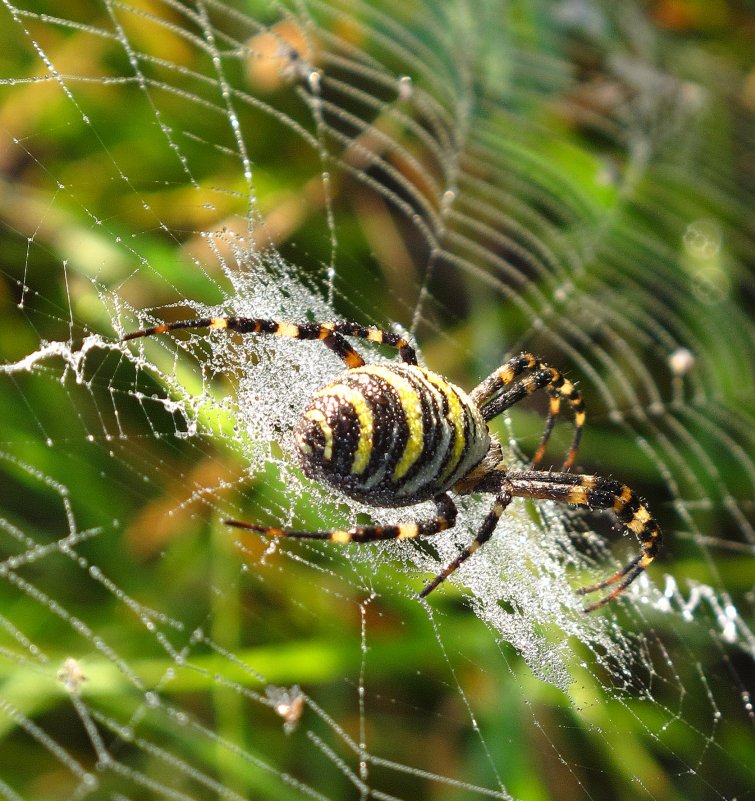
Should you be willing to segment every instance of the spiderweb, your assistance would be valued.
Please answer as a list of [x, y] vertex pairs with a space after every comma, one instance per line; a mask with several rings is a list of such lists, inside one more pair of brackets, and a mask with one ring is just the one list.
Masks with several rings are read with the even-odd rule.
[[[4, 493], [0, 528], [0, 798], [289, 798], [746, 799], [755, 795], [753, 732], [753, 325], [745, 310], [751, 302], [753, 74], [744, 73], [753, 24], [736, 6], [656, 2], [647, 7], [573, 0], [550, 3], [177, 2], [13, 3], [3, 0], [0, 114], [3, 244], [0, 474]], [[666, 536], [661, 557], [618, 603], [586, 616], [574, 588], [606, 576], [637, 551], [605, 518], [546, 503], [514, 502], [491, 541], [424, 604], [416, 591], [473, 536], [491, 498], [462, 498], [458, 527], [428, 542], [354, 546], [268, 541], [225, 529], [224, 516], [307, 529], [421, 518], [432, 509], [375, 510], [338, 499], [302, 477], [292, 457], [290, 430], [309, 396], [343, 367], [320, 343], [191, 332], [122, 343], [119, 336], [155, 322], [234, 313], [293, 321], [351, 319], [410, 333], [423, 363], [468, 389], [524, 347], [578, 380], [589, 414], [577, 470], [615, 476], [645, 495]], [[542, 430], [544, 406], [533, 400], [494, 424], [513, 464], [531, 456]], [[557, 466], [570, 437], [569, 422], [559, 423], [547, 457]], [[359, 343], [373, 361], [394, 355]]]

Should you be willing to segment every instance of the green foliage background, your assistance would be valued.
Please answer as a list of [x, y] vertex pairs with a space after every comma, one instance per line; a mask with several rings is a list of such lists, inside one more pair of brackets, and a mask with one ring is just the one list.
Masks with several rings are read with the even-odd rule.
[[[112, 351], [90, 356], [91, 389], [78, 386], [59, 360], [0, 380], [2, 560], [30, 547], [8, 532], [25, 531], [34, 543], [52, 543], [67, 534], [66, 505], [73, 489], [77, 527], [84, 532], [114, 521], [110, 535], [85, 537], [75, 550], [143, 606], [162, 610], [186, 624], [175, 645], [196, 626], [239, 660], [235, 667], [210, 647], [194, 649], [191, 670], [179, 670], [150, 631], [131, 626], [124, 601], [97, 584], [82, 586], [80, 565], [66, 553], [17, 567], [5, 562], [0, 587], [1, 642], [0, 796], [71, 799], [79, 778], [30, 730], [35, 727], [57, 740], [85, 771], [96, 769], [93, 746], [55, 673], [68, 656], [81, 653], [81, 637], [22, 588], [27, 580], [117, 650], [143, 684], [142, 693], [94, 646], [80, 657], [87, 679], [81, 696], [102, 715], [100, 728], [137, 713], [151, 687], [248, 755], [264, 756], [271, 767], [240, 759], [169, 715], [149, 718], [134, 730], [245, 798], [301, 798], [280, 772], [325, 788], [330, 798], [354, 798], [360, 790], [300, 733], [285, 736], [279, 718], [237, 689], [262, 690], [249, 664], [272, 684], [297, 684], [357, 742], [361, 734], [356, 692], [365, 664], [369, 752], [473, 784], [497, 786], [448, 668], [453, 666], [507, 790], [519, 799], [743, 799], [753, 796], [753, 722], [740, 695], [752, 686], [752, 661], [741, 651], [725, 652], [704, 626], [678, 628], [674, 616], [652, 616], [652, 632], [636, 639], [656, 663], [668, 653], [667, 669], [649, 677], [639, 662], [622, 687], [582, 644], [574, 642], [574, 686], [568, 696], [537, 678], [507, 643], [498, 641], [451, 590], [442, 601], [447, 661], [440, 659], [434, 628], [412, 598], [391, 591], [394, 575], [372, 577], [379, 598], [366, 606], [369, 658], [362, 662], [360, 600], [330, 571], [314, 586], [310, 566], [282, 560], [260, 583], [240, 581], [239, 553], [207, 506], [182, 506], [186, 485], [222, 488], [243, 476], [243, 464], [221, 434], [198, 442], [152, 435], [132, 388], [161, 393], [165, 390]], [[722, 302], [702, 306], [691, 292], [657, 296], [708, 349], [700, 395], [714, 394], [719, 406], [752, 421], [752, 260], [753, 136], [755, 22], [745, 3], [668, 0], [632, 8], [659, 51], [631, 54], [705, 89], [710, 108], [696, 131], [664, 144], [659, 157], [619, 190], [591, 179], [597, 170], [637, 166], [617, 143], [633, 141], [630, 119], [620, 135], [590, 121], [604, 119], [600, 93], [569, 98], [585, 118], [538, 100], [538, 71], [505, 62], [500, 30], [518, 43], [530, 41], [571, 68], [598, 78], [619, 32], [606, 29], [603, 53], [576, 23], [569, 37], [555, 38], [550, 4], [485, 2], [477, 6], [477, 115], [500, 136], [501, 159], [517, 167], [516, 180], [542, 198], [551, 192], [576, 218], [556, 222], [570, 245], [601, 224], [606, 229], [582, 278], [581, 292], [615, 285], [631, 305], [655, 278], [631, 262], [620, 275], [602, 253], [629, 254], [644, 239], [679, 244], [685, 220], [717, 219], [728, 233], [718, 270], [702, 276], [680, 256], [659, 268], [682, 287], [696, 280]], [[212, 262], [197, 270], [189, 257], [196, 231], [246, 212], [247, 188], [240, 171], [231, 175], [222, 148], [234, 146], [225, 117], [208, 113], [198, 126], [181, 96], [155, 91], [157, 108], [198, 135], [180, 137], [180, 149], [201, 171], [190, 188], [178, 159], [169, 159], [143, 86], [76, 81], [75, 103], [50, 80], [0, 86], [0, 207], [2, 211], [0, 361], [16, 363], [48, 341], [78, 341], [90, 331], [113, 337], [112, 315], [97, 289], [115, 287], [133, 308], [161, 308], [189, 298], [212, 306], [232, 290]], [[334, 171], [332, 188], [338, 239], [335, 312], [409, 324], [422, 280], [423, 244], [408, 238], [392, 255], [408, 255], [405, 268], [391, 272], [373, 240], [408, 233], [387, 211], [366, 204], [364, 187]], [[439, 271], [427, 287], [435, 302], [415, 332], [429, 366], [471, 387], [531, 325], [516, 306], [475, 278]], [[247, 109], [242, 123], [252, 138], [259, 215], [282, 217], [281, 255], [300, 268], [301, 282], [322, 293], [331, 249], [320, 204], [295, 201], [322, 168], [316, 153], [266, 115]], [[668, 572], [725, 587], [744, 614], [752, 609], [752, 554], [745, 547], [715, 550], [712, 563], [685, 539], [655, 465], [599, 407], [581, 457], [583, 469], [631, 476], [671, 526]], [[0, 77], [39, 77], [45, 68], [20, 29], [26, 26], [63, 71], [77, 76], [130, 74], [126, 55], [104, 38], [97, 49], [88, 33], [31, 16], [15, 23], [7, 6], [0, 10]], [[202, 798], [223, 796], [139, 745], [109, 732], [116, 757], [162, 785], [157, 789], [102, 765], [95, 797], [167, 798], [166, 788]], [[399, 797], [472, 799], [478, 793], [372, 763], [369, 784]], [[703, 420], [690, 424], [689, 459], [702, 449], [751, 513], [748, 482], [731, 453], [711, 443]], [[248, 517], [285, 502], [286, 487], [272, 468], [244, 489]], [[168, 36], [154, 48], [195, 75], [211, 73], [208, 56]], [[110, 7], [65, 3], [65, 17], [109, 31]], [[533, 92], [489, 99], [504, 72], [519, 68]], [[267, 100], [289, 117], [309, 123], [290, 85]], [[514, 430], [524, 443], [535, 439], [542, 417], [527, 409], [513, 415]], [[400, 21], [421, 38], [426, 25], [422, 8], [406, 3]], [[297, 510], [300, 524], [318, 527], [322, 511], [305, 499]], [[717, 529], [718, 508], [701, 511], [712, 537], [737, 540], [735, 532]], [[306, 729], [327, 740], [334, 730], [307, 710]], [[181, 363], [177, 371], [190, 392], [201, 388], [198, 371]], [[102, 428], [143, 434], [91, 442], [88, 433]], [[133, 22], [127, 36], [147, 50], [151, 29]], [[169, 432], [180, 423], [149, 408], [155, 430]], [[275, 11], [250, 1], [240, 8], [264, 21]], [[246, 541], [252, 571], [265, 544]], [[726, 177], [703, 183], [691, 164]], [[684, 694], [704, 676], [711, 695]], [[32, 658], [23, 637], [40, 646], [46, 659]], [[654, 377], [666, 395], [672, 392], [660, 367]], [[159, 81], [162, 65], [149, 64], [144, 73]], [[616, 610], [623, 626], [639, 625], [638, 619]], [[39, 3], [34, 12], [64, 13]], [[233, 386], [215, 376], [220, 394]], [[512, 119], [526, 122], [511, 137]]]

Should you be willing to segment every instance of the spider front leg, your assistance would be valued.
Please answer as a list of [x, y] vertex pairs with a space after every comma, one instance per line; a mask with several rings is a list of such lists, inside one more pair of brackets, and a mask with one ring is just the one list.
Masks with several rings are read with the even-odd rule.
[[244, 334], [269, 334], [303, 340], [320, 340], [340, 358], [349, 369], [363, 366], [365, 362], [358, 352], [349, 345], [343, 336], [349, 336], [392, 347], [398, 350], [400, 358], [406, 363], [416, 365], [416, 354], [414, 349], [405, 338], [379, 328], [363, 326], [352, 322], [335, 322], [300, 324], [258, 318], [236, 317], [207, 317], [163, 324], [127, 334], [123, 337], [123, 341], [184, 329], [206, 328], [223, 330]]
[[420, 597], [424, 598], [442, 583], [486, 542], [490, 539], [503, 513], [512, 500], [512, 487], [508, 479], [503, 479], [502, 487], [497, 495], [492, 508], [481, 525], [477, 535], [473, 541], [461, 551], [457, 557], [420, 592]]
[[[482, 382], [470, 393], [470, 397], [480, 408], [486, 423], [521, 400], [542, 388], [550, 395], [550, 405], [546, 426], [537, 449], [529, 466], [534, 467], [541, 461], [560, 409], [562, 399], [567, 401], [574, 412], [575, 429], [571, 445], [561, 469], [566, 471], [573, 465], [579, 445], [585, 420], [584, 404], [580, 392], [560, 372], [526, 351], [511, 359]], [[528, 369], [533, 372], [512, 384], [515, 378]]]
[[456, 522], [457, 510], [455, 504], [447, 494], [442, 494], [433, 499], [438, 513], [432, 520], [384, 526], [373, 525], [356, 527], [346, 530], [318, 531], [297, 531], [259, 525], [231, 519], [221, 521], [226, 525], [253, 531], [268, 536], [331, 541], [343, 544], [352, 542], [365, 543], [373, 541], [395, 539], [402, 540], [433, 535], [453, 526]]
[[615, 585], [613, 590], [602, 598], [584, 608], [584, 612], [592, 612], [618, 597], [651, 564], [658, 552], [662, 541], [660, 528], [648, 509], [632, 489], [616, 480], [595, 476], [535, 471], [508, 474], [515, 496], [556, 501], [594, 509], [610, 509], [627, 530], [635, 534], [640, 542], [640, 554], [625, 566], [603, 581], [577, 590], [582, 596]]

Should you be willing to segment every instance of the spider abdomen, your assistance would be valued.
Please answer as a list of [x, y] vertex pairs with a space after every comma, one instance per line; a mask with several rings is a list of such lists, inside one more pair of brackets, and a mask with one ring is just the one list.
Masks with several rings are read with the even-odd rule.
[[407, 505], [432, 498], [448, 489], [483, 459], [490, 446], [488, 428], [477, 407], [462, 390], [436, 374], [416, 365], [370, 364], [348, 371], [319, 391], [303, 414], [294, 436], [306, 474], [330, 484], [349, 496], [376, 505], [386, 506]]

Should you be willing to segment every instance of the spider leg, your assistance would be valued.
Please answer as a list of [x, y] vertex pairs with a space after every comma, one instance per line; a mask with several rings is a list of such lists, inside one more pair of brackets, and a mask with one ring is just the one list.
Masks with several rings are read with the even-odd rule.
[[[583, 611], [589, 613], [605, 605], [620, 595], [646, 568], [652, 559], [647, 559], [646, 555], [640, 555], [631, 562], [608, 579], [591, 586], [578, 589], [577, 594], [584, 595], [615, 584], [620, 578], [625, 577], [610, 593], [597, 601], [585, 607]], [[647, 561], [643, 565], [643, 560]]]
[[415, 349], [410, 345], [406, 339], [394, 333], [372, 326], [363, 326], [353, 322], [330, 322], [322, 325], [338, 334], [352, 337], [392, 347], [398, 350], [400, 359], [407, 364], [416, 365], [417, 361]]
[[[542, 458], [559, 412], [562, 400], [567, 400], [574, 412], [575, 429], [572, 441], [561, 469], [565, 471], [573, 465], [579, 445], [585, 420], [585, 411], [581, 393], [558, 370], [545, 364], [531, 354], [525, 352], [511, 359], [482, 382], [470, 393], [470, 397], [481, 409], [484, 419], [488, 421], [539, 389], [545, 389], [551, 397], [546, 426], [530, 466], [535, 467]], [[527, 369], [533, 372], [512, 384], [517, 377]], [[504, 393], [504, 387], [509, 387]]]
[[505, 480], [502, 488], [497, 495], [492, 508], [482, 523], [475, 539], [461, 551], [455, 559], [420, 592], [420, 597], [424, 598], [443, 582], [464, 562], [470, 557], [486, 542], [490, 539], [504, 511], [512, 499], [512, 488], [509, 482]]
[[[530, 463], [530, 467], [534, 467], [538, 465], [542, 459], [559, 413], [561, 404], [561, 398], [555, 391], [545, 388], [550, 397], [548, 415], [546, 419], [546, 424], [539, 443]], [[561, 469], [568, 469], [574, 460], [581, 435], [581, 426], [574, 432], [577, 439], [576, 447], [573, 443], [565, 461], [566, 466]]]
[[349, 336], [393, 347], [397, 349], [402, 360], [409, 364], [416, 364], [416, 355], [414, 350], [405, 339], [396, 334], [373, 327], [368, 327], [349, 322], [335, 322], [299, 324], [257, 318], [235, 317], [208, 317], [162, 324], [127, 334], [123, 337], [124, 341], [168, 332], [181, 329], [207, 328], [225, 330], [243, 334], [269, 334], [303, 340], [319, 340], [338, 355], [348, 368], [362, 367], [365, 363], [361, 356], [350, 346], [343, 336]]
[[551, 500], [594, 509], [610, 509], [627, 530], [635, 534], [640, 542], [640, 555], [610, 577], [596, 584], [578, 589], [578, 594], [584, 595], [615, 585], [614, 589], [602, 598], [584, 608], [584, 612], [590, 612], [601, 607], [617, 597], [651, 564], [657, 554], [662, 541], [662, 535], [659, 526], [647, 508], [631, 488], [615, 480], [596, 476], [536, 471], [507, 473], [514, 496]]
[[318, 531], [296, 531], [259, 525], [236, 520], [228, 519], [221, 521], [227, 525], [253, 531], [269, 536], [332, 541], [341, 544], [353, 542], [363, 543], [380, 540], [398, 539], [402, 540], [433, 535], [451, 527], [455, 524], [457, 513], [456, 505], [447, 494], [441, 494], [434, 499], [437, 509], [436, 518], [426, 521], [385, 526], [373, 525], [356, 527], [346, 530]]

